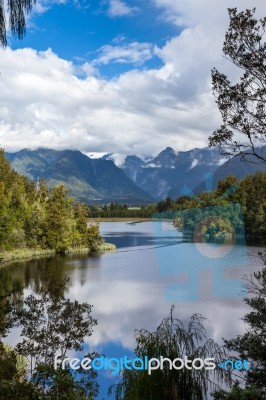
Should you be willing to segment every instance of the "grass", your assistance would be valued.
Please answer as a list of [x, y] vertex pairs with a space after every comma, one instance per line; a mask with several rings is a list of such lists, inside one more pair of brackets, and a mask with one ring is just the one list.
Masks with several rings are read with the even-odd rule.
[[[50, 249], [17, 249], [10, 251], [4, 251], [0, 253], [0, 265], [5, 265], [17, 261], [31, 261], [29, 260], [55, 256], [57, 251]], [[76, 248], [69, 248], [64, 254], [89, 254], [90, 249], [85, 247], [78, 247]], [[113, 244], [103, 242], [105, 243], [100, 244], [98, 250], [99, 252], [115, 250], [116, 246]]]
[[98, 217], [96, 218], [90, 218], [91, 221], [98, 222], [139, 222], [150, 221], [153, 219], [151, 218], [146, 218], [122, 217], [108, 217], [110, 218], [105, 217], [101, 218], [102, 217]]
[[[71, 248], [66, 251], [66, 254], [89, 254], [91, 249], [83, 247], [78, 247], [76, 248]], [[114, 250], [116, 249], [116, 246], [114, 244], [103, 242], [98, 247], [98, 252], [100, 252]]]
[[116, 246], [114, 244], [110, 243], [107, 243], [106, 242], [102, 243], [99, 247], [99, 250], [100, 252], [105, 251], [112, 251], [116, 249]]
[[13, 261], [22, 260], [28, 260], [37, 258], [41, 258], [55, 255], [56, 254], [55, 250], [47, 249], [15, 249], [17, 250], [8, 251], [4, 251], [0, 253], [0, 263], [4, 263]]

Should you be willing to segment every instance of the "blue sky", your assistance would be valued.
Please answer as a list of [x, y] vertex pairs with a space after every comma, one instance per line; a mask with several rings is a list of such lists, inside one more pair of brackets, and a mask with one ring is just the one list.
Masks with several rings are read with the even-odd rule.
[[161, 60], [152, 53], [153, 46], [162, 47], [173, 36], [178, 34], [181, 28], [163, 19], [160, 11], [150, 2], [131, 1], [129, 4], [118, 0], [115, 4], [115, 10], [111, 12], [112, 8], [108, 1], [95, 1], [75, 2], [71, 2], [55, 4], [49, 7], [45, 13], [35, 13], [31, 19], [29, 28], [23, 42], [10, 38], [10, 44], [13, 49], [24, 47], [31, 47], [40, 51], [44, 51], [50, 48], [60, 57], [77, 63], [90, 62], [99, 58], [105, 45], [114, 47], [129, 46], [133, 43], [146, 44], [151, 53], [148, 59], [144, 58], [135, 64], [131, 59], [121, 61], [115, 60], [107, 64], [98, 65], [99, 72], [107, 78], [111, 78], [135, 67], [142, 68], [157, 68], [162, 65]]
[[237, 81], [241, 73], [223, 58], [222, 45], [229, 21], [227, 7], [243, 8], [257, 7], [256, 17], [266, 16], [266, 3], [259, 0], [225, 0], [221, 2], [210, 0], [148, 0], [144, 2], [139, 0], [73, 0], [39, 0], [28, 20], [26, 37], [21, 41], [9, 38], [9, 46], [4, 50], [0, 48], [0, 144], [8, 151], [15, 151], [25, 147], [34, 148], [42, 146], [58, 149], [75, 148], [87, 153], [116, 153], [120, 161], [126, 154], [154, 155], [168, 146], [180, 151], [208, 145], [208, 137], [220, 126], [221, 118], [211, 88], [211, 69], [215, 67]]

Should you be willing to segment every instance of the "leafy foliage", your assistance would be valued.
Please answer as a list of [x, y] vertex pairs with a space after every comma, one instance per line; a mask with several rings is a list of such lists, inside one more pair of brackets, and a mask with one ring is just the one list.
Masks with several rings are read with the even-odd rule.
[[216, 400], [264, 400], [265, 398], [264, 394], [258, 389], [256, 388], [240, 388], [238, 383], [236, 383], [230, 392], [223, 391], [217, 392], [213, 394], [213, 399]]
[[235, 176], [228, 176], [226, 179], [219, 181], [217, 189], [211, 192], [206, 192], [193, 197], [183, 196], [171, 202], [170, 208], [168, 208], [169, 201], [166, 200], [159, 203], [160, 209], [172, 211], [171, 215], [175, 214], [175, 225], [183, 230], [187, 233], [195, 233], [196, 227], [200, 224], [199, 236], [209, 235], [211, 239], [223, 239], [223, 237], [232, 235], [232, 225], [236, 234], [241, 234], [244, 230], [248, 239], [264, 242], [266, 241], [266, 173], [259, 172], [254, 175], [248, 176], [240, 181]]
[[243, 160], [248, 160], [250, 155], [254, 155], [259, 162], [266, 162], [266, 156], [255, 146], [265, 141], [266, 137], [266, 114], [265, 110], [266, 98], [266, 48], [265, 37], [266, 17], [262, 19], [258, 20], [254, 18], [255, 9], [238, 12], [236, 8], [228, 9], [230, 21], [229, 28], [226, 35], [223, 47], [223, 53], [228, 60], [243, 71], [242, 75], [239, 82], [235, 84], [231, 82], [225, 74], [221, 73], [215, 68], [212, 71], [212, 85], [217, 104], [222, 117], [223, 123], [220, 128], [215, 131], [209, 139], [210, 146], [219, 146], [223, 154], [230, 155], [240, 154]]
[[134, 207], [130, 208], [127, 204], [109, 203], [111, 204], [105, 204], [101, 206], [92, 205], [88, 207], [90, 217], [95, 218], [133, 218], [131, 219], [138, 218], [152, 218], [155, 211], [155, 205], [151, 204], [139, 207]]
[[18, 301], [16, 305], [16, 320], [18, 325], [22, 327], [22, 333], [23, 341], [17, 345], [17, 351], [25, 356], [30, 356], [31, 362], [31, 366], [42, 361], [46, 364], [52, 361], [57, 352], [62, 357], [66, 357], [66, 351], [73, 349], [77, 351], [82, 349], [81, 343], [85, 337], [92, 335], [92, 329], [96, 322], [90, 315], [92, 306], [86, 303], [79, 303], [75, 300], [65, 299], [62, 292], [62, 284], [49, 284], [47, 288], [43, 287], [37, 291], [37, 295], [30, 295], [24, 300]]
[[[251, 311], [244, 316], [243, 320], [248, 326], [248, 330], [242, 335], [238, 335], [235, 339], [229, 340], [225, 340], [226, 347], [230, 350], [237, 352], [242, 359], [250, 360], [251, 367], [247, 374], [245, 388], [240, 388], [237, 381], [230, 392], [220, 391], [214, 394], [214, 400], [262, 400], [266, 398], [266, 267], [261, 271], [254, 273], [253, 279], [248, 279], [246, 285], [248, 292], [252, 296], [246, 297], [243, 301], [251, 307]], [[266, 265], [266, 258], [264, 254], [264, 260]]]
[[5, 158], [3, 150], [0, 150], [0, 251], [9, 251], [15, 249], [52, 249], [59, 253], [64, 253], [70, 248], [86, 247], [93, 251], [97, 250], [97, 246], [102, 242], [99, 232], [99, 226], [96, 224], [88, 226], [87, 221], [87, 210], [85, 206], [67, 197], [67, 190], [63, 185], [59, 185], [53, 188], [50, 194], [44, 180], [38, 183], [31, 182], [25, 177], [20, 175], [11, 169], [9, 162]]
[[[43, 286], [36, 293], [25, 298], [13, 298], [10, 302], [13, 308], [2, 310], [1, 318], [11, 314], [11, 321], [21, 328], [22, 341], [18, 343], [15, 349], [10, 348], [0, 342], [0, 399], [9, 399], [18, 398], [22, 400], [36, 399], [41, 400], [66, 400], [70, 399], [77, 400], [82, 400], [94, 399], [98, 392], [98, 385], [96, 380], [97, 374], [94, 370], [82, 370], [73, 371], [67, 366], [64, 370], [60, 364], [56, 370], [54, 367], [54, 359], [57, 354], [64, 358], [68, 350], [83, 350], [82, 344], [86, 337], [90, 336], [97, 322], [91, 315], [92, 306], [87, 303], [79, 303], [63, 297], [68, 280], [60, 284], [54, 284], [48, 275]], [[7, 322], [5, 332], [12, 326]], [[9, 322], [9, 317], [3, 319]]]
[[[226, 381], [231, 378], [224, 373], [223, 369], [207, 370], [186, 369], [172, 370], [169, 369], [169, 364], [165, 363], [162, 369], [154, 370], [150, 376], [147, 371], [131, 370], [123, 370], [122, 382], [110, 388], [110, 393], [114, 391], [116, 400], [144, 400], [148, 399], [153, 400], [193, 400], [200, 400], [204, 399], [210, 386], [215, 387], [214, 378], [222, 381]], [[193, 315], [190, 320], [187, 327], [178, 319], [174, 315], [174, 306], [172, 306], [169, 316], [162, 321], [154, 333], [146, 330], [137, 331], [136, 336], [137, 345], [135, 349], [135, 355], [140, 358], [149, 357], [149, 359], [154, 358], [166, 357], [172, 360], [179, 358], [184, 359], [187, 355], [188, 359], [215, 357], [218, 362], [226, 356], [224, 349], [212, 340], [206, 338], [206, 332], [203, 324], [204, 318], [198, 314]]]

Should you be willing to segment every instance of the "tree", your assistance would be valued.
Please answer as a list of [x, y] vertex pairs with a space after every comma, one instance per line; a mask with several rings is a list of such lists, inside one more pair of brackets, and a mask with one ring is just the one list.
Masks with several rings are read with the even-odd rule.
[[[266, 397], [266, 267], [263, 270], [254, 274], [254, 278], [247, 280], [247, 290], [251, 297], [247, 297], [243, 300], [250, 306], [252, 310], [244, 316], [243, 320], [249, 326], [247, 332], [238, 336], [234, 339], [224, 341], [228, 349], [238, 353], [240, 358], [248, 360], [251, 364], [251, 368], [247, 373], [245, 388], [240, 388], [237, 381], [230, 392], [221, 391], [214, 393], [214, 400], [264, 400]], [[266, 266], [266, 258], [264, 254], [264, 261]]]
[[248, 161], [255, 159], [260, 162], [266, 162], [265, 148], [259, 147], [266, 139], [266, 49], [265, 37], [266, 17], [258, 20], [254, 18], [255, 9], [238, 12], [236, 8], [228, 8], [230, 21], [229, 28], [226, 34], [223, 46], [223, 51], [225, 58], [243, 71], [242, 75], [239, 82], [235, 84], [231, 82], [225, 74], [221, 73], [215, 68], [212, 71], [212, 85], [213, 91], [223, 122], [221, 126], [209, 138], [209, 146], [218, 146], [223, 154], [227, 156], [237, 155], [241, 155], [241, 160]]
[[93, 327], [98, 323], [91, 315], [92, 305], [64, 298], [64, 292], [69, 279], [59, 284], [54, 283], [48, 275], [44, 282], [44, 286], [23, 300], [14, 301], [14, 318], [21, 331], [22, 341], [16, 345], [15, 351], [24, 357], [28, 357], [30, 366], [28, 383], [33, 386], [39, 394], [38, 399], [70, 400], [86, 400], [95, 398], [98, 392], [98, 385], [96, 381], [97, 371], [80, 369], [73, 372], [68, 365], [63, 369], [61, 365], [55, 371], [54, 362], [56, 354], [62, 359], [66, 357], [68, 351], [74, 350], [79, 351], [83, 350], [83, 343], [86, 337], [92, 336]]
[[72, 241], [72, 230], [74, 221], [73, 219], [71, 203], [67, 199], [67, 189], [62, 185], [58, 185], [53, 188], [51, 194], [50, 198], [47, 204], [46, 231], [46, 240], [48, 248], [52, 248], [59, 252], [65, 253], [66, 248], [71, 247]]
[[31, 294], [26, 299], [18, 301], [15, 305], [16, 313], [15, 317], [18, 325], [22, 327], [21, 337], [23, 337], [23, 341], [17, 345], [17, 351], [25, 356], [29, 356], [31, 361], [31, 366], [42, 362], [46, 363], [53, 362], [55, 355], [59, 353], [61, 357], [65, 357], [67, 351], [73, 349], [77, 351], [82, 349], [82, 342], [84, 338], [91, 335], [93, 327], [97, 324], [97, 321], [91, 317], [91, 312], [92, 306], [87, 303], [80, 303], [64, 298], [63, 292], [69, 278], [62, 283], [57, 284], [48, 281], [45, 286], [37, 291], [37, 295]]
[[233, 387], [231, 391], [229, 393], [224, 391], [217, 392], [213, 394], [213, 399], [216, 400], [265, 400], [264, 394], [258, 389], [256, 388], [241, 388], [237, 382]]
[[[5, 48], [7, 44], [7, 28], [9, 27], [13, 36], [21, 39], [24, 37], [26, 30], [26, 19], [27, 15], [31, 12], [33, 7], [36, 3], [36, 0], [7, 0], [7, 2], [0, 0], [0, 44]], [[6, 15], [8, 15], [8, 24], [6, 21]]]
[[[201, 400], [205, 398], [210, 386], [215, 385], [214, 378], [227, 381], [231, 377], [219, 368], [213, 370], [203, 369], [192, 369], [183, 368], [178, 370], [169, 368], [169, 364], [165, 363], [162, 369], [155, 369], [150, 376], [145, 370], [131, 370], [125, 369], [123, 372], [122, 382], [116, 385], [111, 386], [110, 393], [115, 392], [115, 400], [163, 400]], [[172, 306], [169, 316], [162, 321], [154, 333], [146, 330], [137, 331], [136, 338], [137, 345], [135, 349], [135, 356], [142, 359], [147, 355], [149, 359], [154, 358], [166, 357], [173, 361], [177, 358], [185, 359], [185, 357], [191, 360], [198, 358], [204, 359], [209, 357], [215, 358], [218, 363], [226, 357], [223, 347], [221, 347], [211, 339], [206, 340], [206, 333], [203, 323], [204, 318], [199, 313], [192, 316], [186, 328], [182, 322], [173, 315], [174, 306]]]
[[102, 242], [102, 238], [101, 238], [99, 229], [99, 224], [97, 223], [92, 222], [88, 224], [87, 230], [86, 243], [89, 248], [91, 253], [96, 252], [98, 251], [99, 247], [99, 246]]
[[158, 203], [156, 207], [157, 211], [159, 212], [163, 212], [168, 211], [172, 209], [174, 205], [174, 201], [168, 196], [166, 199], [159, 202]]
[[18, 289], [7, 293], [1, 287], [0, 302], [0, 400], [11, 400], [15, 398], [18, 398], [22, 400], [39, 400], [38, 394], [35, 386], [26, 380], [26, 359], [9, 346], [3, 343], [1, 339], [5, 337], [14, 324], [14, 320], [12, 310], [12, 303], [19, 293]]
[[[12, 169], [10, 164], [4, 155], [4, 151], [0, 149], [0, 251], [11, 251], [19, 249], [52, 249], [59, 253], [64, 253], [70, 249], [76, 249], [81, 247], [86, 248], [88, 252], [97, 251], [100, 243], [102, 243], [98, 224], [90, 224], [89, 227], [87, 221], [88, 213], [88, 209], [85, 205], [75, 202], [71, 198], [67, 197], [67, 190], [63, 185], [59, 185], [53, 188], [50, 193], [44, 179], [36, 184], [25, 177], [20, 175]], [[0, 256], [0, 261], [5, 258]]]
[[[91, 317], [91, 310], [92, 306], [87, 303], [79, 303], [65, 298], [64, 293], [69, 280], [65, 279], [63, 283], [56, 284], [46, 270], [43, 286], [37, 292], [23, 299], [21, 297], [22, 293], [16, 290], [11, 293], [0, 293], [0, 337], [4, 337], [15, 324], [21, 327], [21, 333], [23, 339], [14, 350], [0, 340], [0, 400], [11, 400], [15, 399], [26, 400], [93, 400], [98, 392], [97, 373], [93, 370], [88, 371], [81, 368], [76, 371], [72, 371], [68, 364], [64, 370], [60, 364], [56, 370], [53, 364], [55, 355], [60, 354], [63, 358], [68, 350], [81, 350], [85, 337], [90, 336], [97, 321]], [[30, 371], [27, 363], [27, 356], [30, 361]]]

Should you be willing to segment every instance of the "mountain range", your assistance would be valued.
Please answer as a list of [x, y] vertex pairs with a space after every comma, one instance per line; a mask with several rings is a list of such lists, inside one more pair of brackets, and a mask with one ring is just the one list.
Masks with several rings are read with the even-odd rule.
[[44, 177], [50, 187], [63, 182], [69, 189], [70, 195], [79, 200], [88, 203], [106, 203], [115, 202], [131, 204], [143, 204], [160, 200], [168, 196], [175, 198], [181, 195], [216, 188], [218, 181], [229, 175], [234, 175], [241, 178], [259, 171], [266, 171], [266, 163], [257, 163], [251, 157], [248, 163], [243, 163], [239, 157], [234, 157], [228, 160], [224, 159], [216, 148], [203, 148], [180, 152], [176, 152], [171, 147], [167, 147], [156, 156], [148, 159], [143, 159], [135, 155], [130, 155], [125, 158], [123, 163], [118, 166], [115, 163], [115, 155], [109, 153], [98, 159], [92, 158], [76, 150], [65, 150], [61, 151], [42, 148], [35, 150], [24, 149], [14, 153], [5, 153], [15, 170], [33, 180], [38, 180]]
[[181, 195], [184, 185], [193, 190], [198, 186], [200, 182], [204, 180], [205, 174], [213, 173], [225, 161], [216, 149], [205, 148], [201, 149], [195, 149], [183, 152], [175, 152], [172, 148], [168, 147], [161, 152], [153, 159], [146, 162], [134, 156], [127, 156], [124, 163], [121, 167], [130, 179], [131, 179], [141, 188], [158, 200], [162, 199], [168, 196], [175, 198]]
[[117, 167], [112, 160], [96, 159], [91, 159], [79, 151], [75, 150], [68, 150], [60, 151], [42, 148], [35, 150], [24, 149], [16, 153], [6, 153], [7, 157], [16, 171], [26, 176], [32, 180], [38, 180], [44, 177], [49, 187], [62, 183], [68, 187], [70, 195], [83, 202], [90, 203], [103, 203], [116, 202], [132, 204], [145, 203], [153, 201], [152, 197], [141, 189], [127, 177], [123, 170]]

